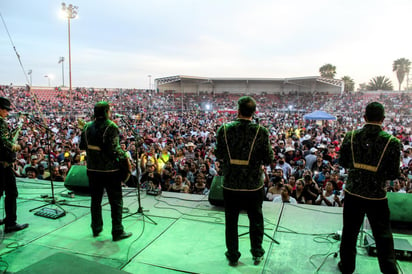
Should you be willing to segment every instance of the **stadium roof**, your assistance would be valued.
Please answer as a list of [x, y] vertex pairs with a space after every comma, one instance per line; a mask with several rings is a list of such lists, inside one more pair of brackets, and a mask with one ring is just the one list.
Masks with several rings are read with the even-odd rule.
[[288, 83], [289, 82], [301, 81], [310, 80], [332, 85], [340, 87], [342, 86], [342, 80], [338, 79], [333, 79], [325, 78], [318, 76], [295, 77], [289, 78], [253, 78], [231, 77], [201, 77], [195, 76], [178, 75], [174, 76], [170, 76], [155, 79], [156, 83], [159, 85], [182, 81], [183, 80], [195, 80], [208, 82], [219, 81], [271, 81]]

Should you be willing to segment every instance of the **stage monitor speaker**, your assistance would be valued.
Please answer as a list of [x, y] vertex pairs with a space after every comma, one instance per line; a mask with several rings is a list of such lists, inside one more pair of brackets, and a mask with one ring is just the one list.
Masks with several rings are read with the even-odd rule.
[[223, 190], [223, 176], [215, 176], [213, 179], [209, 193], [209, 197], [208, 197], [210, 204], [217, 206], [222, 206], [224, 205]]
[[[412, 261], [412, 246], [406, 238], [397, 238], [395, 235], [393, 239], [394, 245], [394, 250], [396, 259], [401, 260], [408, 261]], [[377, 256], [377, 250], [375, 240], [372, 235], [366, 234], [364, 239], [364, 243], [369, 256]]]
[[15, 273], [18, 274], [36, 274], [40, 273], [45, 274], [53, 274], [57, 273], [61, 274], [84, 273], [113, 274], [126, 274], [131, 272], [126, 272], [115, 268], [108, 265], [104, 265], [99, 263], [82, 258], [78, 256], [67, 253], [61, 253], [59, 252], [45, 258]]
[[87, 174], [87, 167], [82, 165], [72, 165], [66, 178], [64, 184], [67, 189], [77, 191], [85, 192], [89, 193], [89, 182]]
[[387, 194], [388, 203], [390, 211], [390, 220], [393, 221], [407, 223], [411, 223], [412, 225], [412, 194], [405, 193], [389, 192]]

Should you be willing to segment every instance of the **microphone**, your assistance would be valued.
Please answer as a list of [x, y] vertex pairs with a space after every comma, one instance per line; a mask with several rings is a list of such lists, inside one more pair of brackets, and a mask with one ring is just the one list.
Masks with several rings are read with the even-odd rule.
[[115, 117], [120, 118], [122, 118], [126, 116], [127, 115], [117, 114], [116, 112]]

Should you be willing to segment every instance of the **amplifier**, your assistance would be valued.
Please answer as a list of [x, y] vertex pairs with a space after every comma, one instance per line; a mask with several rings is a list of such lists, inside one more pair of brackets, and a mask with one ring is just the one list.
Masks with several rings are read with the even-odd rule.
[[[394, 241], [394, 245], [395, 255], [396, 259], [401, 260], [408, 261], [412, 261], [412, 246], [407, 239], [403, 238], [397, 238], [396, 238], [395, 234], [393, 240]], [[364, 239], [364, 243], [368, 252], [369, 257], [370, 256], [377, 256], [377, 251], [375, 241], [373, 237], [367, 234]]]

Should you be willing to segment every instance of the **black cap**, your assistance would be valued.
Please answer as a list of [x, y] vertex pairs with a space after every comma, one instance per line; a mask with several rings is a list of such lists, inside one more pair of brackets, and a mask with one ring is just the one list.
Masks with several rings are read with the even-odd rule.
[[5, 109], [9, 111], [11, 110], [11, 105], [10, 101], [6, 98], [4, 97], [0, 97], [0, 109]]
[[101, 102], [96, 103], [94, 107], [94, 115], [96, 119], [108, 119], [108, 111], [110, 110], [110, 106], [108, 102], [103, 101], [99, 101]]

